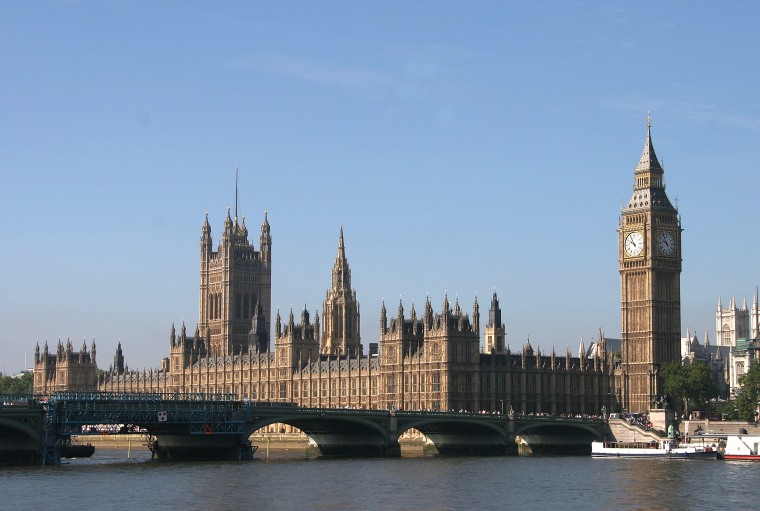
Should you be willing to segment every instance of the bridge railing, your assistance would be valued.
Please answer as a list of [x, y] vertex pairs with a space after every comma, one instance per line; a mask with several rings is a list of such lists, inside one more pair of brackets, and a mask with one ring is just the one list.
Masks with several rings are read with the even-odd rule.
[[155, 401], [195, 401], [232, 402], [241, 400], [231, 393], [184, 393], [180, 392], [138, 393], [94, 392], [59, 392], [42, 397], [50, 401], [56, 401], [60, 400], [71, 401], [101, 401], [106, 400], [113, 401], [130, 402], [139, 401], [144, 402]]
[[35, 404], [35, 398], [33, 395], [25, 394], [0, 394], [0, 406], [16, 406], [22, 404]]

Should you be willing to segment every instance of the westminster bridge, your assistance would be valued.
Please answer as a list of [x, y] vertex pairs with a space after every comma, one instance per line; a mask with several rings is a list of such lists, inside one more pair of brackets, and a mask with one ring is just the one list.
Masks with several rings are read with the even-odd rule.
[[312, 451], [325, 456], [370, 457], [392, 457], [402, 455], [398, 437], [410, 430], [420, 431], [441, 455], [500, 455], [535, 452], [590, 453], [590, 443], [605, 436], [606, 424], [602, 419], [573, 417], [507, 415], [459, 412], [345, 409], [341, 408], [305, 408], [286, 403], [250, 402], [225, 395], [66, 393], [43, 397], [22, 399], [0, 396], [0, 461], [17, 459], [19, 464], [56, 464], [60, 462], [61, 448], [72, 435], [145, 432], [154, 459], [208, 459], [239, 460], [252, 459], [255, 448], [248, 440], [252, 433], [271, 424], [284, 424], [300, 429], [307, 437]]

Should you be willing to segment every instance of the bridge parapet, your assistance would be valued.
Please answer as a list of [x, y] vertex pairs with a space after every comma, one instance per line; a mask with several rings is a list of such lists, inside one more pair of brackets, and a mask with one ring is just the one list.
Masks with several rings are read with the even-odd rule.
[[58, 393], [44, 398], [48, 412], [47, 419], [53, 422], [58, 436], [96, 432], [94, 426], [99, 424], [123, 427], [125, 432], [141, 431], [151, 435], [154, 455], [175, 458], [185, 456], [218, 459], [246, 459], [252, 456], [249, 438], [254, 431], [274, 423], [288, 424], [302, 430], [321, 453], [349, 456], [400, 456], [399, 436], [411, 429], [419, 430], [441, 454], [457, 453], [472, 454], [505, 454], [514, 452], [517, 439], [526, 444], [582, 444], [601, 437], [602, 420], [578, 417], [532, 416], [516, 416], [486, 413], [435, 411], [373, 410], [338, 408], [308, 408], [280, 402], [258, 402], [236, 399], [232, 394], [172, 393], [119, 394], [115, 393]]

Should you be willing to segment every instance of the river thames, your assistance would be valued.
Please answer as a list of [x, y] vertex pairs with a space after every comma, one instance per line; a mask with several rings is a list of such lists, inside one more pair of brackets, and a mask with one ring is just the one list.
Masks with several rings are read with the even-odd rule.
[[336, 510], [347, 511], [382, 510], [530, 510], [534, 509], [643, 510], [747, 509], [756, 507], [760, 482], [760, 464], [721, 461], [592, 459], [584, 456], [562, 457], [408, 457], [392, 459], [306, 459], [300, 454], [273, 451], [269, 461], [260, 450], [253, 462], [154, 462], [147, 451], [133, 449], [129, 460], [125, 449], [99, 449], [91, 459], [65, 460], [62, 466], [0, 468], [0, 509], [48, 509], [52, 510], [97, 509], [142, 511], [151, 510]]

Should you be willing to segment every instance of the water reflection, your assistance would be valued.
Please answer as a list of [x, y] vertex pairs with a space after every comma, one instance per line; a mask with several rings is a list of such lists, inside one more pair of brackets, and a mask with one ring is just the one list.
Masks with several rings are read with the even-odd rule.
[[261, 457], [252, 462], [194, 463], [151, 462], [149, 452], [133, 449], [128, 460], [126, 450], [100, 450], [90, 459], [74, 460], [60, 467], [0, 468], [0, 492], [3, 509], [52, 507], [57, 510], [103, 507], [110, 509], [140, 510], [149, 509], [221, 510], [246, 508], [281, 510], [303, 509], [322, 510], [461, 510], [555, 509], [614, 510], [750, 508], [755, 506], [754, 490], [760, 483], [759, 466], [749, 463], [713, 461], [670, 460], [598, 459], [587, 457], [410, 458], [392, 459], [304, 459], [300, 453], [271, 451], [269, 461]]

